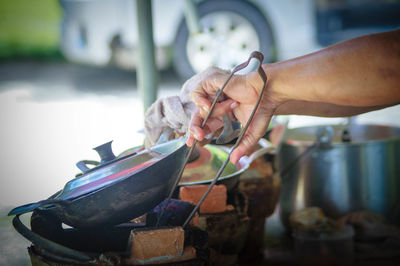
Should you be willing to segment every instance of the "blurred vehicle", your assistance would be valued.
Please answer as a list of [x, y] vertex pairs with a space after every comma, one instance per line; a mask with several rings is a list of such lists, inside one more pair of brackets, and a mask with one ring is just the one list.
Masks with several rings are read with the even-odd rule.
[[[251, 51], [258, 50], [264, 53], [266, 62], [291, 58], [317, 50], [324, 46], [363, 34], [392, 29], [400, 26], [400, 1], [394, 0], [371, 1], [367, 0], [282, 0], [278, 1], [266, 0], [217, 0], [195, 1], [199, 17], [199, 22], [202, 32], [197, 34], [189, 34], [184, 17], [184, 0], [167, 1], [163, 0], [153, 0], [153, 26], [157, 65], [160, 70], [173, 65], [180, 77], [185, 79], [211, 65], [229, 69], [246, 60]], [[74, 1], [62, 0], [64, 15], [62, 39], [62, 50], [67, 59], [76, 62], [99, 65], [112, 64], [125, 69], [135, 69], [138, 56], [136, 47], [138, 38], [135, 1], [128, 0], [100, 1]]]

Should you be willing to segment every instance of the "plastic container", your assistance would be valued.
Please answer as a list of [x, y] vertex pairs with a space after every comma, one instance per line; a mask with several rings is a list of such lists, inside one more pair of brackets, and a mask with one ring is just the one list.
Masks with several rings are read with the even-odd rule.
[[293, 234], [296, 257], [301, 265], [352, 265], [354, 260], [354, 250], [353, 243], [354, 231], [351, 226], [346, 226], [343, 231], [328, 233], [302, 232], [301, 231], [295, 232]]

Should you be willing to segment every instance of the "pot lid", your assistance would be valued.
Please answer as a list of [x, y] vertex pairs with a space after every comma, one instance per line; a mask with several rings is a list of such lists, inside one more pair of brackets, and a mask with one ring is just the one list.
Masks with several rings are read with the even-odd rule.
[[[293, 145], [299, 145], [303, 143], [312, 143], [319, 140], [325, 136], [323, 134], [327, 133], [330, 141], [333, 144], [347, 143], [356, 144], [364, 143], [374, 141], [400, 139], [400, 128], [380, 125], [369, 125], [351, 124], [349, 125], [331, 125], [303, 127], [299, 128], [288, 129], [284, 137], [286, 144]], [[324, 131], [326, 133], [320, 133]]]
[[[54, 198], [59, 199], [68, 200], [79, 197], [115, 183], [131, 176], [146, 168], [150, 167], [170, 154], [177, 150], [185, 144], [184, 138], [180, 138], [161, 144], [157, 145], [150, 150], [144, 150], [137, 152], [132, 152], [119, 157], [110, 156], [111, 148], [111, 142], [104, 144], [98, 147], [94, 148], [99, 154], [102, 159], [100, 165], [93, 168], [83, 167], [82, 166], [85, 161], [81, 161], [76, 164], [83, 172], [83, 174], [72, 180], [67, 183], [62, 191]], [[97, 150], [102, 146], [107, 148], [104, 149], [109, 149], [106, 153], [103, 149]], [[114, 158], [108, 161], [103, 158]]]

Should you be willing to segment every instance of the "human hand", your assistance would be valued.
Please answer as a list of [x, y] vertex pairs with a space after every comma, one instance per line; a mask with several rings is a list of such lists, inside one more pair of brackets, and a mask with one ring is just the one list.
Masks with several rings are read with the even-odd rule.
[[[188, 146], [192, 146], [195, 140], [202, 141], [206, 135], [217, 130], [223, 125], [222, 118], [222, 114], [228, 114], [231, 119], [237, 120], [245, 126], [256, 104], [263, 86], [263, 82], [256, 71], [245, 75], [235, 75], [232, 77], [224, 91], [226, 99], [216, 104], [213, 111], [204, 128], [202, 130], [201, 125], [211, 106], [217, 90], [221, 88], [229, 76], [229, 73], [222, 73], [216, 68], [210, 68], [205, 71], [209, 74], [206, 74], [192, 91], [190, 95], [191, 100], [197, 105], [198, 111], [193, 114], [189, 128], [190, 136], [187, 141]], [[253, 147], [266, 132], [271, 118], [280, 101], [273, 91], [267, 88], [264, 94], [259, 107], [250, 125], [241, 142], [231, 155], [231, 162], [236, 164], [241, 157], [249, 153]]]
[[[156, 144], [159, 138], [167, 129], [171, 129], [177, 135], [182, 135], [186, 133], [192, 116], [198, 109], [196, 105], [190, 100], [190, 93], [195, 89], [200, 86], [202, 81], [209, 78], [216, 73], [223, 74], [230, 74], [226, 71], [218, 68], [210, 68], [194, 76], [185, 82], [182, 87], [179, 95], [167, 97], [159, 99], [154, 103], [151, 106], [147, 111], [145, 115], [145, 135], [146, 135], [144, 144], [146, 148], [150, 148]], [[233, 100], [229, 100], [224, 103], [229, 104], [234, 102]]]

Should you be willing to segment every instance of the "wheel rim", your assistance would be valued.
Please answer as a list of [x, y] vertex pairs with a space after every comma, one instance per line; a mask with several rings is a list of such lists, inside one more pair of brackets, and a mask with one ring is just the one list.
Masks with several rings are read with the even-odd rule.
[[251, 52], [260, 49], [260, 41], [256, 31], [252, 24], [245, 18], [235, 13], [227, 11], [209, 13], [202, 17], [199, 22], [202, 30], [202, 34], [197, 34], [193, 36], [189, 36], [186, 46], [186, 51], [189, 62], [195, 72], [200, 72], [210, 66], [216, 66], [225, 69], [230, 69], [246, 60]]

